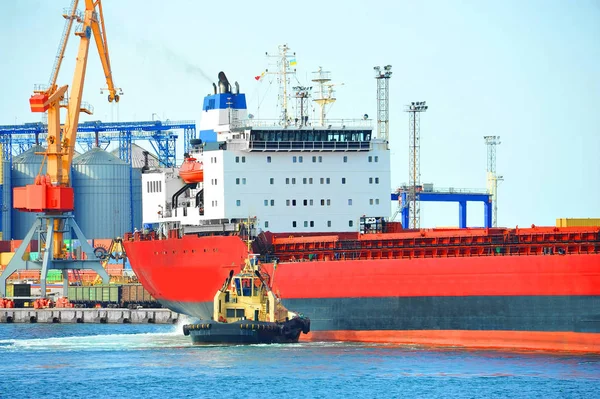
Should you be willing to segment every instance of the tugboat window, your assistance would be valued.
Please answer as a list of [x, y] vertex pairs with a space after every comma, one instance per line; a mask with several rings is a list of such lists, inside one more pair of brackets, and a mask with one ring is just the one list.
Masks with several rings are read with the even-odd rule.
[[243, 296], [251, 296], [252, 294], [251, 279], [247, 278], [244, 278], [242, 281], [242, 288]]
[[235, 317], [235, 309], [226, 309], [226, 316], [227, 318], [231, 318]]

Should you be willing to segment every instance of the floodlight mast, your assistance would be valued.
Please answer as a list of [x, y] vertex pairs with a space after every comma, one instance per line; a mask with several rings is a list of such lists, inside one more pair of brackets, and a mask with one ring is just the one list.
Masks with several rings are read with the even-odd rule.
[[428, 108], [425, 101], [420, 102], [411, 102], [411, 105], [407, 105], [405, 111], [409, 113], [409, 193], [408, 200], [410, 208], [409, 211], [409, 228], [416, 229], [420, 228], [420, 202], [418, 198], [418, 194], [421, 188], [420, 183], [420, 113], [425, 112]]
[[391, 65], [387, 65], [383, 67], [377, 66], [374, 67], [375, 75], [377, 82], [377, 138], [382, 139], [389, 143], [389, 80], [392, 74]]

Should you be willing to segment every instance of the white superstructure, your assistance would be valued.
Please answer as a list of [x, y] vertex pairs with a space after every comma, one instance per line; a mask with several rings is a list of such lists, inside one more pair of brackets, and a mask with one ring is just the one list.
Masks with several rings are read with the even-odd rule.
[[194, 140], [189, 156], [202, 163], [204, 172], [203, 183], [187, 184], [180, 178], [176, 169], [156, 169], [143, 174], [143, 218], [145, 224], [176, 223], [186, 232], [204, 232], [234, 229], [235, 223], [256, 217], [255, 227], [273, 232], [358, 232], [360, 217], [385, 217], [389, 216], [390, 186], [390, 151], [386, 140], [374, 138], [370, 120], [323, 121], [291, 120], [271, 122], [247, 119], [245, 95], [232, 90], [224, 74], [219, 73], [219, 93], [205, 97], [200, 130], [202, 140]]

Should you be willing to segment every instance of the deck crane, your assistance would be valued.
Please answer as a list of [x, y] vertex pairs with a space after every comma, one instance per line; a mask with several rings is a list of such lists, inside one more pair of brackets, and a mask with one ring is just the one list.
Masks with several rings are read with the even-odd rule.
[[[33, 184], [13, 189], [13, 207], [21, 211], [38, 213], [36, 220], [5, 270], [0, 276], [0, 297], [6, 293], [6, 279], [16, 271], [26, 269], [41, 270], [40, 284], [42, 291], [42, 296], [46, 296], [46, 277], [50, 269], [62, 270], [65, 287], [68, 286], [68, 270], [92, 269], [100, 275], [105, 283], [109, 283], [109, 276], [95, 256], [92, 248], [76, 223], [72, 214], [74, 207], [74, 194], [70, 179], [70, 170], [74, 152], [80, 112], [91, 113], [91, 109], [82, 105], [82, 96], [90, 41], [93, 34], [106, 79], [109, 102], [118, 102], [122, 92], [113, 83], [101, 2], [100, 0], [85, 0], [85, 9], [83, 13], [77, 11], [78, 0], [72, 0], [71, 7], [65, 13], [66, 23], [51, 74], [49, 88], [36, 88], [29, 101], [32, 112], [48, 112], [47, 150], [43, 153], [47, 174], [37, 176]], [[56, 83], [69, 35], [74, 21], [79, 23], [75, 31], [80, 40], [69, 98], [67, 94], [68, 85], [58, 87]], [[71, 231], [81, 244], [82, 251], [86, 256], [77, 257], [63, 245], [63, 236], [67, 234], [72, 237]], [[40, 246], [40, 255], [37, 261], [29, 260], [26, 252], [31, 240], [37, 234]], [[60, 108], [66, 108], [66, 121], [62, 127], [60, 120]]]

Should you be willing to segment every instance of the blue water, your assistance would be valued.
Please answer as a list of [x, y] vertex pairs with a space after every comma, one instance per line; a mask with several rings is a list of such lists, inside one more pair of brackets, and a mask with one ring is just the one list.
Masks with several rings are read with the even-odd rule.
[[538, 353], [519, 353], [488, 351], [442, 350], [374, 344], [327, 343], [303, 343], [291, 345], [274, 345], [194, 347], [181, 332], [181, 326], [164, 325], [20, 324], [0, 324], [0, 398], [140, 398], [144, 399], [161, 398], [331, 398], [335, 397], [382, 398], [600, 398], [600, 356]]

